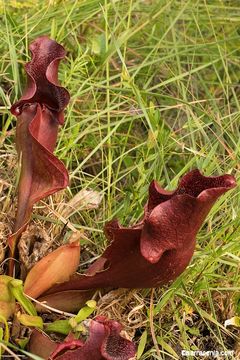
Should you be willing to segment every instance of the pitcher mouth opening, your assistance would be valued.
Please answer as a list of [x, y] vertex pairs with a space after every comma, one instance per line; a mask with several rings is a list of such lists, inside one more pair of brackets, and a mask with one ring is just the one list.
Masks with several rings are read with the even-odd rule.
[[209, 189], [220, 188], [230, 189], [236, 186], [236, 182], [233, 176], [227, 174], [220, 176], [211, 176], [207, 177], [201, 174], [199, 170], [195, 169], [183, 177], [179, 184], [178, 188], [174, 194], [175, 195], [186, 194], [196, 198], [204, 191]]

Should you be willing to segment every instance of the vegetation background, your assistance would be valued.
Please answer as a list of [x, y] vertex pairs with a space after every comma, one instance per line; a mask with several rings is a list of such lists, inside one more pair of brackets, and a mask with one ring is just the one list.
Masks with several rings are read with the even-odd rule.
[[[17, 182], [16, 167], [17, 158], [14, 142], [15, 120], [9, 112], [10, 105], [20, 97], [26, 80], [23, 64], [30, 59], [28, 48], [30, 42], [38, 36], [48, 35], [63, 45], [67, 51], [67, 57], [60, 67], [60, 81], [71, 93], [71, 102], [66, 112], [65, 124], [60, 132], [56, 155], [68, 166], [71, 182], [70, 188], [37, 205], [32, 221], [46, 230], [53, 241], [62, 242], [72, 227], [85, 231], [86, 238], [82, 247], [82, 270], [105, 249], [106, 240], [101, 230], [105, 222], [117, 216], [124, 225], [135, 223], [142, 215], [150, 180], [157, 179], [166, 189], [173, 189], [183, 174], [197, 166], [205, 175], [232, 173], [239, 179], [240, 135], [239, 115], [240, 39], [240, 0], [58, 0], [1, 1], [0, 3], [1, 24], [0, 29], [0, 86], [1, 132], [0, 136], [1, 236], [3, 242], [14, 218], [14, 200]], [[240, 192], [236, 189], [221, 198], [212, 210], [198, 236], [195, 254], [190, 266], [175, 283], [162, 289], [135, 291], [116, 290], [100, 298], [98, 311], [124, 323], [128, 336], [133, 336], [138, 346], [138, 359], [181, 359], [181, 350], [235, 350], [234, 356], [226, 356], [225, 359], [236, 359], [240, 350], [238, 326], [223, 327], [225, 320], [240, 316], [240, 220], [239, 216]], [[94, 190], [103, 197], [100, 206], [94, 210], [81, 206], [64, 216], [63, 209], [70, 199], [84, 188]]]

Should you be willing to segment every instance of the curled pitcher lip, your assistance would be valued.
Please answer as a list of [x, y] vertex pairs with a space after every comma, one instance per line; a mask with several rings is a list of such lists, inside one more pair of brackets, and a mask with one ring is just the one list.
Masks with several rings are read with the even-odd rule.
[[52, 360], [63, 360], [67, 359], [76, 360], [99, 360], [103, 359], [114, 360], [128, 360], [134, 358], [136, 351], [136, 347], [134, 343], [121, 335], [121, 331], [123, 330], [123, 326], [118, 321], [110, 320], [103, 316], [98, 316], [94, 319], [87, 320], [88, 324], [86, 326], [88, 329], [88, 336], [86, 340], [76, 339], [72, 336], [68, 336], [63, 342], [56, 342], [52, 340], [44, 333], [36, 329], [34, 329], [30, 336], [28, 347], [31, 352], [42, 357]]
[[32, 60], [25, 65], [25, 69], [27, 76], [27, 86], [20, 100], [11, 106], [11, 111], [16, 117], [20, 114], [24, 105], [25, 104], [36, 103], [41, 104], [46, 106], [54, 112], [61, 124], [63, 121], [63, 116], [62, 112], [69, 102], [70, 98], [69, 92], [58, 83], [58, 67], [61, 59], [65, 58], [65, 51], [63, 47], [55, 41], [45, 36], [41, 36], [33, 41], [29, 46], [32, 56]]

